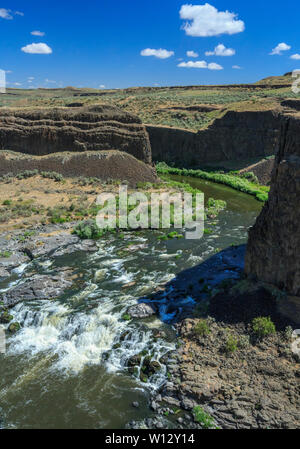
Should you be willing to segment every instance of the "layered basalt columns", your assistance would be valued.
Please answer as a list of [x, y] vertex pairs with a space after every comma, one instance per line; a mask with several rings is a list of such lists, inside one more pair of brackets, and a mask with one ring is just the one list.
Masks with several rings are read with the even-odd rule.
[[123, 151], [148, 164], [152, 162], [150, 141], [145, 127], [138, 118], [115, 107], [102, 105], [83, 108], [29, 109], [0, 109], [0, 148], [6, 150], [40, 156], [66, 151], [71, 152], [114, 150]]

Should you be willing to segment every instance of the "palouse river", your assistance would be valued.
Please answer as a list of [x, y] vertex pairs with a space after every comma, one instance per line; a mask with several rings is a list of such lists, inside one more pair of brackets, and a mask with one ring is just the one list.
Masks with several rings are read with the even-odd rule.
[[[164, 322], [164, 316], [143, 321], [126, 321], [121, 318], [129, 306], [151, 293], [159, 285], [166, 283], [183, 270], [200, 263], [222, 249], [234, 244], [246, 243], [247, 230], [254, 222], [262, 205], [251, 197], [223, 186], [196, 179], [171, 176], [175, 180], [182, 180], [203, 191], [206, 198], [226, 199], [227, 207], [215, 220], [208, 220], [206, 224], [213, 232], [199, 240], [176, 239], [167, 241], [158, 241], [159, 232], [128, 233], [122, 238], [111, 235], [99, 241], [97, 253], [77, 253], [48, 259], [40, 258], [16, 270], [12, 277], [0, 283], [1, 291], [24, 280], [29, 274], [40, 273], [50, 274], [59, 267], [71, 267], [82, 280], [83, 288], [61, 297], [54, 301], [38, 301], [18, 304], [11, 312], [22, 327], [21, 331], [8, 339], [6, 355], [0, 354], [0, 419], [2, 428], [102, 428], [111, 429], [124, 428], [130, 420], [140, 420], [151, 415], [148, 405], [149, 394], [166, 382], [165, 366], [145, 384], [128, 374], [126, 366], [130, 357], [145, 350], [157, 361], [175, 347], [175, 335], [171, 325]], [[166, 339], [154, 339], [153, 330], [161, 328], [165, 331]], [[132, 407], [134, 401], [141, 403], [139, 409]], [[123, 285], [136, 283], [127, 289]]]

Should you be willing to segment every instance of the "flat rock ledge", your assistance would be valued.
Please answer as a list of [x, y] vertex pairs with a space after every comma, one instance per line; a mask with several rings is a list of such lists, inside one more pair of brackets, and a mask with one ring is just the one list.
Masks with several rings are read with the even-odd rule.
[[63, 294], [68, 289], [70, 289], [73, 283], [72, 278], [73, 274], [71, 270], [66, 269], [64, 270], [60, 270], [60, 272], [52, 275], [35, 275], [8, 291], [0, 295], [0, 300], [3, 301], [5, 307], [10, 308], [21, 302], [37, 300], [50, 300], [55, 299]]

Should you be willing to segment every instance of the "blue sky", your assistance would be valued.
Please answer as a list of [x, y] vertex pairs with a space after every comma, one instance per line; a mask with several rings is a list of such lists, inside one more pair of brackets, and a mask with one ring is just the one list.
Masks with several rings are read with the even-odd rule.
[[[149, 0], [144, 2], [140, 0], [56, 1], [8, 1], [0, 4], [0, 41], [1, 57], [0, 68], [7, 71], [7, 82], [16, 87], [54, 87], [71, 85], [76, 86], [119, 88], [133, 86], [211, 84], [253, 82], [270, 75], [277, 75], [300, 68], [300, 36], [299, 31], [300, 1], [270, 1], [254, 0], [250, 2], [209, 0], [205, 7], [205, 1]], [[32, 35], [32, 31], [41, 31], [41, 36]], [[275, 48], [274, 55], [269, 55]], [[214, 54], [206, 55], [207, 51]]]

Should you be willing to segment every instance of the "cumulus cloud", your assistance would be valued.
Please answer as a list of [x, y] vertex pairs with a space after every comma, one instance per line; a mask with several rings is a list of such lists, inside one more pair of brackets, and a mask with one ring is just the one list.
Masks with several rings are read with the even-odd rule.
[[220, 65], [216, 63], [209, 63], [208, 65], [208, 69], [211, 70], [223, 70], [223, 67]]
[[209, 51], [205, 52], [205, 55], [208, 56], [213, 56], [211, 55], [219, 56], [223, 56], [223, 57], [227, 56], [231, 56], [235, 55], [236, 51], [234, 49], [230, 48], [226, 48], [223, 44], [220, 44], [215, 47], [214, 51]]
[[105, 89], [106, 87], [106, 86], [102, 84], [102, 85], [99, 86], [99, 89]]
[[232, 68], [235, 69], [239, 70], [243, 68], [238, 65], [233, 65]]
[[0, 8], [0, 18], [7, 19], [5, 20], [9, 20], [13, 19], [12, 14], [11, 16], [11, 11], [7, 9], [3, 8]]
[[209, 63], [209, 65], [206, 61], [202, 60], [204, 61], [196, 61], [180, 62], [182, 63], [178, 64], [178, 67], [185, 68], [195, 68], [200, 69], [219, 70], [223, 70], [223, 67], [220, 65], [216, 63]]
[[295, 54], [290, 57], [290, 58], [294, 60], [300, 60], [300, 54]]
[[33, 32], [32, 30], [31, 35], [35, 36], [39, 36], [41, 37], [45, 36], [45, 32], [40, 31], [36, 30], [34, 31]]
[[291, 46], [286, 44], [287, 43], [279, 43], [272, 51], [270, 54], [271, 55], [281, 55], [283, 51], [287, 51], [291, 49]]
[[187, 51], [187, 53], [186, 53], [188, 57], [196, 58], [200, 55], [199, 54], [193, 51]]
[[160, 59], [165, 59], [169, 58], [174, 55], [174, 51], [169, 51], [165, 49], [153, 49], [149, 48], [142, 50], [140, 54], [142, 55], [140, 56], [153, 56]]
[[51, 54], [52, 52], [52, 50], [47, 44], [43, 43], [33, 43], [31, 44], [30, 44], [21, 48], [21, 49], [24, 53], [33, 54]]
[[227, 34], [231, 35], [245, 31], [245, 25], [243, 21], [237, 19], [237, 14], [227, 11], [223, 12], [219, 11], [213, 6], [207, 3], [203, 5], [190, 5], [186, 4], [181, 7], [180, 12], [180, 18], [188, 21], [182, 26], [187, 35], [197, 37], [217, 36], [223, 34]]

